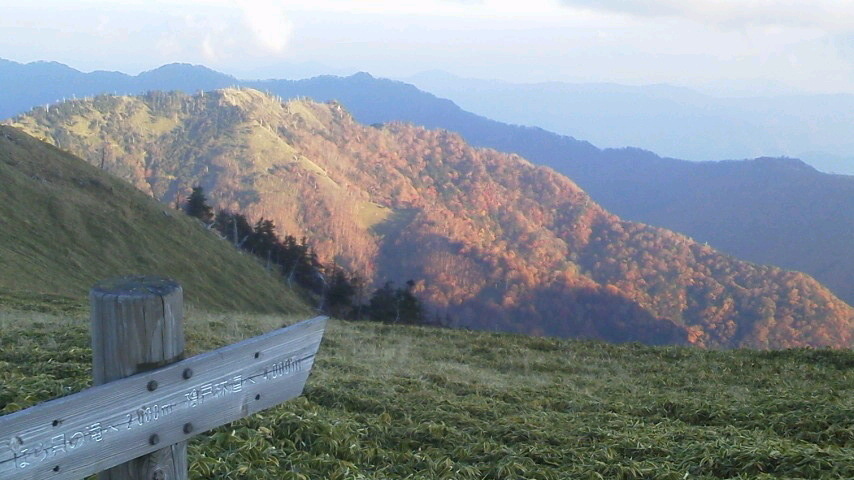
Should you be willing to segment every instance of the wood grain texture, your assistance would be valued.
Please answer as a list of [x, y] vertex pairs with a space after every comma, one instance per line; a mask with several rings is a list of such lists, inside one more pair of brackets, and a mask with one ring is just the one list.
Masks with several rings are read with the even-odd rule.
[[[90, 293], [94, 385], [99, 385], [176, 362], [184, 358], [183, 310], [183, 290], [177, 282], [161, 277], [134, 276], [107, 280], [95, 285]], [[187, 442], [175, 444], [98, 473], [98, 480], [187, 480], [187, 468], [179, 469], [187, 464]]]
[[[0, 418], [0, 480], [76, 480], [176, 443], [185, 441], [197, 434], [276, 405], [301, 394], [325, 330], [326, 316], [309, 320], [153, 370], [98, 386], [21, 411]], [[158, 388], [151, 392], [147, 385], [157, 381]], [[150, 441], [155, 434], [158, 442], [153, 446]]]

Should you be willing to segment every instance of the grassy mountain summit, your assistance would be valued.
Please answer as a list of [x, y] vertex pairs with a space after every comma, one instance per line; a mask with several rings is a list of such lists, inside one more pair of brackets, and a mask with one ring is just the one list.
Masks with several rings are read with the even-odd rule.
[[65, 152], [37, 140], [12, 127], [0, 125], [0, 295], [12, 298], [39, 296], [84, 297], [94, 283], [108, 277], [133, 274], [165, 275], [178, 279], [187, 291], [188, 302], [205, 309], [280, 312], [307, 312], [306, 308], [293, 292], [283, 286], [248, 256], [239, 254], [231, 245], [218, 239], [193, 219], [163, 206], [116, 177], [108, 174]]
[[120, 176], [163, 202], [171, 202], [199, 183], [218, 207], [244, 212], [253, 219], [272, 218], [284, 233], [307, 236], [323, 258], [335, 261], [374, 280], [417, 280], [416, 291], [434, 310], [450, 316], [458, 325], [538, 334], [593, 337], [616, 341], [637, 340], [652, 343], [686, 343], [710, 347], [851, 346], [854, 311], [814, 280], [803, 274], [741, 262], [674, 232], [622, 220], [602, 209], [569, 179], [547, 168], [537, 167], [518, 156], [469, 147], [457, 134], [400, 124], [366, 126], [357, 123], [341, 105], [298, 100], [284, 102], [252, 89], [229, 89], [196, 95], [153, 93], [137, 97], [101, 96], [38, 109], [15, 119], [15, 125], [79, 155], [105, 170]]
[[[552, 480], [573, 479], [677, 480], [692, 479], [854, 479], [854, 430], [850, 429], [854, 406], [854, 352], [806, 349], [769, 352], [744, 350], [710, 351], [680, 347], [653, 347], [478, 332], [333, 321], [329, 323], [303, 397], [193, 438], [188, 449], [191, 478], [279, 480], [334, 479]], [[0, 416], [84, 388], [90, 384], [91, 355], [85, 311], [57, 315], [18, 311], [0, 306], [0, 362], [5, 380], [0, 383]], [[187, 351], [193, 354], [235, 342], [289, 322], [278, 315], [208, 315], [193, 310], [186, 319]]]

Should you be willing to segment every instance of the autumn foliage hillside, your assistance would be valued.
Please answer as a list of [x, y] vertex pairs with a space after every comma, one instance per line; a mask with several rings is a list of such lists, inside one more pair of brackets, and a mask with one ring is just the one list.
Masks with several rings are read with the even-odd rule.
[[138, 97], [104, 96], [38, 109], [14, 120], [16, 125], [124, 178], [160, 200], [171, 204], [195, 185], [202, 185], [217, 208], [246, 213], [252, 219], [271, 218], [283, 233], [307, 237], [325, 261], [334, 261], [375, 281], [416, 279], [416, 292], [438, 316], [461, 326], [538, 334], [720, 347], [852, 346], [854, 311], [807, 275], [740, 261], [671, 231], [622, 220], [602, 209], [569, 179], [547, 168], [537, 167], [518, 156], [469, 147], [457, 134], [400, 124], [366, 126], [356, 123], [341, 105], [297, 100], [284, 103], [258, 91], [229, 89], [198, 95], [152, 93]]

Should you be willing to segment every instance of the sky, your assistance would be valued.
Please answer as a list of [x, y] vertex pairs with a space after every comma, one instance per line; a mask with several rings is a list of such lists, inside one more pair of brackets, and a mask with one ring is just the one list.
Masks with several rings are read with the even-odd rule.
[[377, 76], [404, 78], [425, 71], [440, 70], [464, 77], [498, 79], [513, 82], [607, 82], [634, 85], [666, 83], [722, 93], [854, 93], [854, 1], [838, 0], [308, 0], [40, 0], [36, 2], [0, 0], [0, 58], [26, 63], [41, 60], [58, 61], [83, 71], [114, 70], [134, 74], [173, 62], [198, 63], [241, 78], [290, 78], [324, 73], [347, 74], [363, 70]]

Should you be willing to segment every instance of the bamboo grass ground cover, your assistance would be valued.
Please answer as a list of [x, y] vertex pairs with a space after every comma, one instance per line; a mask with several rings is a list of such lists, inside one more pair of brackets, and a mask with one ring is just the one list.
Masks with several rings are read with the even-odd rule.
[[[722, 352], [538, 338], [462, 331], [331, 321], [303, 397], [197, 437], [190, 445], [190, 474], [195, 479], [742, 479], [765, 478], [854, 479], [854, 352], [817, 350]], [[91, 356], [86, 308], [54, 302], [27, 308], [4, 297], [0, 305], [0, 413], [9, 413], [89, 386]], [[192, 310], [187, 312], [187, 343], [194, 354], [300, 320], [293, 317], [215, 314]]]

